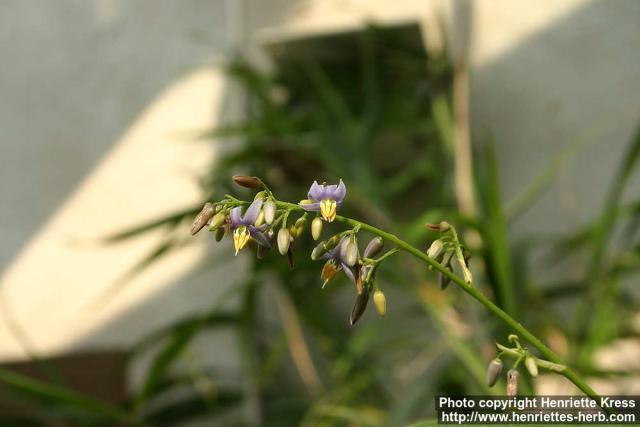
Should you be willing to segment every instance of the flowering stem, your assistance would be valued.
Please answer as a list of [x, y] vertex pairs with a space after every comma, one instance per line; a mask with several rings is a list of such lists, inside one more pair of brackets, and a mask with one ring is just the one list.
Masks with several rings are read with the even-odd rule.
[[[492, 313], [510, 327], [533, 346], [546, 358], [555, 364], [563, 364], [561, 358], [550, 349], [539, 339], [517, 321], [487, 298], [482, 292], [467, 283], [461, 278], [420, 250], [394, 235], [368, 224], [349, 218], [337, 215], [335, 220], [369, 232], [397, 245], [397, 247], [423, 261], [448, 278], [464, 291], [487, 308]], [[599, 395], [571, 368], [567, 367], [560, 373], [588, 396], [600, 403]], [[303, 210], [298, 205], [278, 201], [277, 204], [292, 210]]]

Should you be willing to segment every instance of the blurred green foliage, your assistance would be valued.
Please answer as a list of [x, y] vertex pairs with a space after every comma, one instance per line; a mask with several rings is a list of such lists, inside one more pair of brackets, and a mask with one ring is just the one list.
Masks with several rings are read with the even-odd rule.
[[[348, 194], [342, 213], [382, 227], [425, 249], [433, 237], [423, 224], [447, 219], [480, 236], [477, 244], [471, 246], [477, 285], [540, 337], [554, 337], [556, 348], [566, 341], [570, 363], [579, 362], [578, 368], [593, 375], [609, 376], [592, 365], [592, 353], [599, 345], [633, 332], [623, 323], [636, 308], [623, 285], [624, 277], [638, 266], [638, 203], [623, 204], [620, 197], [637, 162], [640, 140], [637, 136], [623, 162], [599, 217], [583, 229], [533, 242], [513, 242], [508, 239], [509, 222], [533, 203], [560, 168], [556, 158], [512, 204], [501, 200], [499, 173], [491, 141], [479, 141], [475, 159], [479, 217], [461, 218], [456, 211], [451, 180], [453, 166], [451, 100], [452, 68], [445, 57], [428, 55], [412, 28], [393, 30], [372, 27], [323, 44], [316, 54], [302, 54], [304, 46], [282, 46], [273, 72], [265, 73], [241, 59], [228, 66], [228, 75], [248, 97], [245, 119], [228, 123], [200, 137], [220, 143], [223, 154], [202, 178], [204, 200], [221, 199], [226, 192], [251, 197], [246, 191], [231, 187], [230, 177], [237, 173], [261, 176], [282, 200], [296, 201], [304, 198], [312, 180], [347, 183]], [[502, 384], [490, 389], [484, 384], [486, 365], [494, 355], [493, 342], [508, 332], [456, 290], [438, 291], [436, 276], [414, 261], [399, 257], [383, 267], [379, 277], [389, 305], [386, 319], [379, 319], [371, 307], [355, 328], [348, 326], [348, 314], [354, 291], [344, 278], [320, 290], [320, 264], [308, 259], [313, 244], [307, 233], [295, 242], [295, 270], [275, 251], [249, 267], [246, 282], [233, 289], [243, 303], [233, 311], [214, 301], [210, 312], [198, 313], [156, 333], [130, 351], [131, 360], [152, 355], [144, 383], [118, 408], [79, 394], [60, 385], [43, 383], [0, 370], [0, 380], [9, 386], [6, 399], [25, 398], [37, 403], [33, 415], [19, 425], [136, 425], [171, 426], [210, 416], [223, 426], [398, 426], [433, 417], [432, 397], [437, 394], [504, 394]], [[222, 371], [212, 359], [188, 375], [174, 369], [199, 334], [216, 329], [234, 331], [238, 338], [243, 372]], [[185, 244], [188, 225], [200, 205], [110, 237], [111, 244], [163, 226], [168, 231], [166, 239], [131, 274]], [[530, 254], [546, 248], [550, 260], [592, 254], [582, 261], [589, 267], [584, 277], [550, 284], [538, 282]], [[627, 238], [612, 248], [611, 236], [622, 226]], [[0, 418], [0, 425], [17, 425], [13, 421]]]

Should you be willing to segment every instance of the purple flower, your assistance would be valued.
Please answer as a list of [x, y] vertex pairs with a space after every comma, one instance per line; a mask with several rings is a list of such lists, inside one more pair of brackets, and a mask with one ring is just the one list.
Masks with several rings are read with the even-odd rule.
[[231, 225], [233, 232], [233, 237], [236, 254], [247, 244], [251, 237], [260, 245], [268, 248], [272, 245], [263, 232], [267, 227], [266, 223], [258, 227], [254, 225], [258, 219], [263, 203], [261, 199], [257, 199], [252, 202], [243, 215], [241, 213], [241, 207], [236, 207], [232, 209], [230, 213]]
[[341, 206], [343, 200], [346, 195], [346, 187], [341, 179], [338, 185], [319, 185], [316, 180], [312, 184], [308, 193], [308, 199], [301, 201], [300, 206], [307, 211], [311, 211], [320, 212], [324, 220], [328, 222], [332, 222], [335, 219], [337, 208]]
[[[348, 265], [345, 255], [347, 246], [352, 238], [345, 235], [335, 247], [328, 251], [321, 257], [327, 261], [323, 270], [322, 277], [324, 281], [323, 287], [338, 271], [342, 270], [349, 279], [356, 285], [356, 276], [352, 267]], [[325, 274], [325, 270], [329, 274]]]

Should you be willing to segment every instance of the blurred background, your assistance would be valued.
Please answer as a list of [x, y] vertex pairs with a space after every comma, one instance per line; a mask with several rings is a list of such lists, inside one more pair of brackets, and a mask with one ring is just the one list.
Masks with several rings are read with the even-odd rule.
[[[294, 271], [276, 252], [257, 262], [249, 251], [234, 257], [230, 240], [216, 243], [211, 234], [188, 235], [192, 219], [205, 201], [220, 200], [227, 192], [246, 199], [254, 195], [231, 184], [232, 174], [260, 175], [281, 199], [295, 202], [305, 197], [311, 181], [346, 182], [348, 193], [343, 212], [395, 233], [425, 251], [435, 237], [423, 224], [445, 220], [457, 225], [471, 253], [476, 286], [543, 340], [603, 394], [640, 394], [640, 293], [638, 286], [640, 208], [638, 166], [640, 151], [640, 3], [632, 0], [474, 0], [390, 1], [337, 0], [29, 1], [7, 0], [0, 3], [0, 175], [0, 268], [0, 426], [384, 426], [429, 425], [434, 419], [433, 395], [442, 394], [504, 394], [503, 381], [490, 390], [484, 383], [485, 368], [510, 331], [457, 289], [439, 290], [436, 275], [406, 257], [396, 257], [382, 268], [379, 279], [388, 301], [387, 317], [380, 319], [371, 306], [354, 328], [347, 324], [354, 290], [344, 277], [321, 289], [320, 264], [308, 259], [313, 243], [307, 233], [296, 242]], [[544, 374], [523, 383], [522, 394], [570, 394], [578, 392], [560, 376]]]

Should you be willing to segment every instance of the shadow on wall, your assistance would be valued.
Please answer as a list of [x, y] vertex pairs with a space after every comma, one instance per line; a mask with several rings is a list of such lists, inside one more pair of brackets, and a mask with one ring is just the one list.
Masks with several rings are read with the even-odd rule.
[[[640, 85], [640, 56], [634, 54], [640, 44], [640, 3], [632, 0], [615, 2], [594, 1], [576, 9], [542, 31], [538, 32], [503, 54], [472, 72], [472, 119], [475, 141], [480, 142], [489, 133], [496, 142], [504, 198], [507, 202], [520, 192], [562, 149], [573, 143], [584, 145], [571, 160], [541, 199], [513, 225], [514, 235], [561, 232], [574, 228], [595, 216], [602, 205], [605, 192], [612, 180], [624, 150], [640, 121], [640, 100], [637, 89]], [[491, 13], [508, 13], [497, 6]], [[637, 179], [630, 187], [638, 189], [640, 183]], [[512, 16], [515, 20], [527, 17]]]
[[155, 96], [186, 72], [212, 59], [212, 55], [226, 53], [225, 14], [218, 13], [223, 4], [223, 0], [204, 2], [193, 0], [175, 2], [166, 0], [154, 2], [152, 14], [146, 3], [110, 0], [87, 2], [67, 1], [57, 2], [3, 2], [0, 18], [0, 52], [3, 62], [0, 84], [3, 100], [0, 104], [0, 181], [11, 184], [1, 186], [0, 233], [3, 237], [0, 253], [0, 269], [6, 267], [24, 245], [99, 161]]

